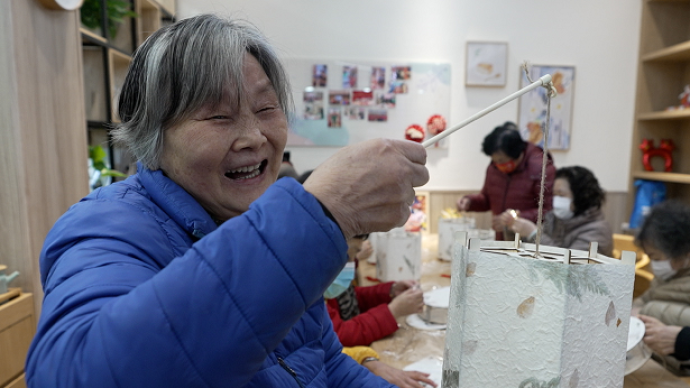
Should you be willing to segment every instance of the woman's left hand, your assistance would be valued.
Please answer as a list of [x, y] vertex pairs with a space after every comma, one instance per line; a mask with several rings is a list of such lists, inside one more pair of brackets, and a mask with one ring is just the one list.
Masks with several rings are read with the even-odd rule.
[[432, 387], [437, 387], [437, 384], [432, 380], [428, 378], [429, 374], [416, 371], [405, 371], [395, 368], [377, 360], [366, 362], [362, 364], [374, 374], [381, 377], [390, 383], [401, 388], [417, 388], [424, 387], [423, 383], [427, 384]]
[[640, 315], [638, 316], [645, 324], [645, 334], [643, 339], [646, 345], [650, 347], [655, 352], [661, 355], [668, 355], [675, 352], [675, 343], [679, 332], [681, 331], [682, 327], [678, 326], [672, 326], [666, 325], [657, 319], [649, 316]]

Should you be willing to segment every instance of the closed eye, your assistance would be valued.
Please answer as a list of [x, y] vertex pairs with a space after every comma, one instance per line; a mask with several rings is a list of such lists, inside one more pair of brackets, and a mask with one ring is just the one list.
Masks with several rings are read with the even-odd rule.
[[265, 107], [257, 111], [259, 112], [257, 113], [268, 112], [272, 111], [276, 109], [276, 107], [272, 106], [268, 106], [270, 107]]

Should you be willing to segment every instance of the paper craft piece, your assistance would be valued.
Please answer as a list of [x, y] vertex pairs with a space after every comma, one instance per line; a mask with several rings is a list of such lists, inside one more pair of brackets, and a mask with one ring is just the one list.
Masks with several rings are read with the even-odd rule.
[[438, 250], [439, 258], [446, 261], [451, 261], [453, 244], [455, 232], [467, 231], [475, 229], [475, 218], [461, 217], [459, 218], [440, 218], [438, 222], [438, 229], [439, 233], [438, 244]]
[[424, 293], [424, 309], [421, 317], [428, 323], [443, 324], [447, 323], [449, 301], [450, 299], [450, 287], [444, 287]]
[[430, 323], [424, 320], [424, 318], [418, 314], [411, 314], [406, 317], [406, 323], [410, 326], [416, 329], [427, 331], [432, 331], [445, 330], [447, 326], [446, 324], [442, 324]]
[[640, 368], [651, 357], [652, 353], [644, 343], [642, 340], [645, 333], [645, 324], [638, 318], [634, 317], [630, 317], [629, 334], [628, 333], [627, 348], [625, 370], [625, 376]]
[[627, 341], [634, 277], [634, 252], [624, 252], [622, 261], [596, 254], [596, 242], [588, 252], [540, 246], [541, 258], [534, 258], [534, 244], [472, 240], [467, 248], [465, 232], [457, 235], [453, 250], [450, 305], [445, 348], [442, 388], [472, 387], [563, 387], [574, 388], [597, 387], [623, 387]]
[[402, 228], [396, 228], [388, 232], [379, 234], [376, 241], [377, 257], [377, 278], [383, 282], [406, 280], [419, 280], [421, 275], [421, 233], [417, 232], [407, 232]]
[[428, 357], [408, 365], [403, 368], [403, 370], [408, 371], [417, 371], [429, 374], [428, 378], [438, 385], [442, 384], [441, 383], [442, 371], [442, 361], [438, 358], [432, 357]]

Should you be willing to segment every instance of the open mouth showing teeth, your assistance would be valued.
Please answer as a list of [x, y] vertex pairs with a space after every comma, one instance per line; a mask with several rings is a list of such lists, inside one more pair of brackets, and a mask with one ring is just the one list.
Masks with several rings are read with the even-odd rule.
[[246, 166], [231, 170], [226, 172], [225, 176], [231, 179], [238, 180], [244, 180], [253, 178], [259, 175], [264, 171], [267, 164], [267, 160], [263, 160], [261, 163], [254, 165], [250, 166]]

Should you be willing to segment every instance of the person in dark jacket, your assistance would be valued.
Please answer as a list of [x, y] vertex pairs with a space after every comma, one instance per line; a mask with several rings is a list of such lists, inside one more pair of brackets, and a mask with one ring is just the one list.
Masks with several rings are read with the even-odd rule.
[[[457, 201], [457, 210], [480, 212], [491, 210], [493, 216], [492, 228], [496, 231], [496, 240], [512, 239], [511, 234], [500, 215], [507, 210], [513, 210], [522, 217], [536, 223], [537, 219], [543, 157], [543, 150], [535, 145], [523, 140], [516, 125], [511, 122], [507, 122], [497, 127], [488, 135], [484, 139], [482, 146], [483, 153], [491, 158], [491, 162], [487, 168], [485, 182], [480, 193], [464, 196]], [[544, 214], [551, 209], [552, 193], [555, 169], [551, 155], [549, 153], [547, 163], [544, 196]]]
[[284, 68], [262, 34], [249, 23], [202, 14], [157, 30], [136, 50], [119, 98], [120, 123], [112, 136], [127, 146], [139, 161], [137, 175], [95, 191], [70, 208], [48, 232], [40, 258], [41, 279], [45, 293], [37, 332], [29, 350], [25, 371], [29, 388], [189, 387], [291, 387], [298, 388], [393, 387], [343, 354], [325, 307], [322, 294], [348, 260], [346, 238], [405, 224], [416, 187], [428, 180], [423, 146], [411, 142], [377, 139], [341, 149], [318, 167], [303, 186], [288, 177], [275, 183], [287, 138], [291, 93]]
[[[563, 248], [588, 251], [591, 242], [597, 242], [598, 252], [604, 255], [611, 256], [613, 251], [613, 236], [612, 231], [601, 210], [603, 204], [605, 200], [605, 194], [597, 179], [591, 171], [581, 166], [559, 168], [556, 172], [552, 211], [546, 214], [541, 239], [542, 244]], [[504, 224], [509, 226], [511, 230], [523, 236], [524, 241], [534, 242], [537, 232], [537, 227], [533, 222], [522, 217], [516, 217], [508, 211], [502, 215]]]

